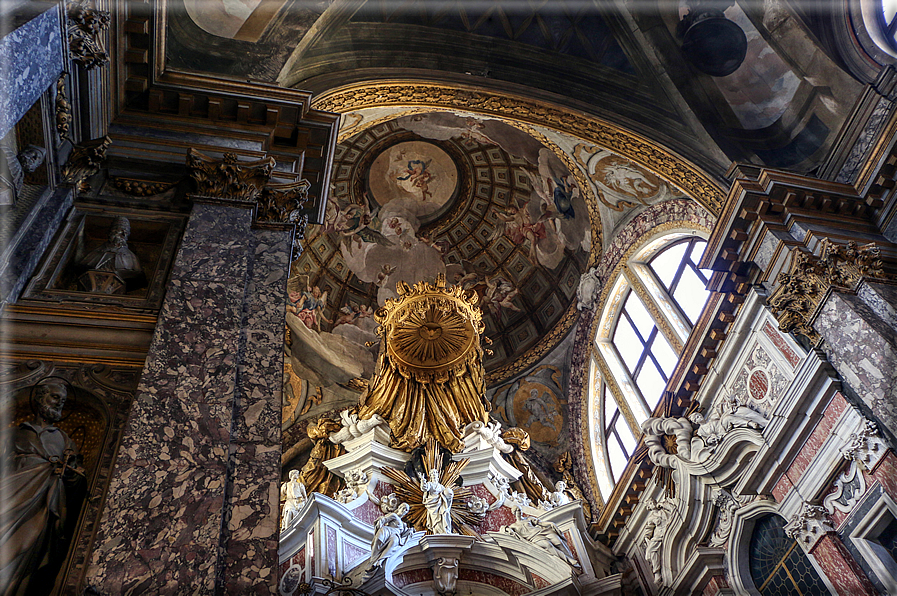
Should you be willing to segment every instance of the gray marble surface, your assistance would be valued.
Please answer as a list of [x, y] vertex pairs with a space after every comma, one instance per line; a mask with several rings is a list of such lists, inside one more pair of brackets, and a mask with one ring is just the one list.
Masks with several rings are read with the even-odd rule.
[[280, 421], [286, 275], [289, 265], [289, 231], [250, 230], [251, 212], [237, 207], [195, 205], [175, 265], [111, 482], [88, 573], [89, 583], [105, 594], [133, 593], [182, 594], [187, 585], [190, 593], [271, 594], [276, 592], [281, 429]]
[[[40, 97], [56, 80], [63, 69], [64, 64], [59, 7], [54, 6], [0, 39], [0, 87], [3, 91], [0, 95], [0, 137], [5, 136]], [[40, 60], [32, 59], [40, 56]]]

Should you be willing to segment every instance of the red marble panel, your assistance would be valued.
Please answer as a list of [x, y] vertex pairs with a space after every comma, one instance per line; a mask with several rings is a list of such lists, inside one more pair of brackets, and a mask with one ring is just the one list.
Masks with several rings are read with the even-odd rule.
[[847, 407], [847, 403], [843, 396], [840, 392], [836, 392], [831, 401], [825, 409], [822, 417], [792, 462], [790, 467], [786, 473], [777, 483], [773, 491], [773, 495], [779, 503], [787, 494], [793, 483], [797, 483], [812, 461], [819, 450], [831, 434], [832, 429]]
[[833, 534], [827, 534], [820, 539], [811, 551], [828, 579], [839, 594], [861, 595], [878, 593], [874, 588], [868, 578], [844, 546], [840, 538]]
[[748, 387], [751, 397], [756, 400], [761, 401], [766, 397], [769, 389], [769, 379], [765, 372], [761, 370], [755, 370], [751, 375], [748, 381]]
[[729, 586], [724, 576], [719, 575], [712, 577], [702, 592], [702, 596], [716, 596], [720, 594], [725, 590], [728, 590]]
[[393, 575], [392, 581], [397, 587], [401, 588], [408, 585], [425, 582], [432, 582], [433, 575], [431, 569], [427, 567], [422, 568], [407, 570]]
[[779, 479], [773, 488], [772, 494], [777, 503], [781, 503], [793, 487], [792, 483], [788, 476], [783, 474]]
[[788, 344], [784, 337], [768, 322], [766, 322], [763, 327], [763, 331], [781, 353], [793, 368], [799, 363], [800, 359], [798, 355]]
[[532, 587], [509, 578], [483, 571], [460, 568], [458, 580], [488, 585], [503, 591], [510, 596], [520, 596], [533, 591]]
[[295, 565], [304, 566], [305, 564], [305, 557], [306, 547], [304, 546], [291, 558], [290, 562]]
[[870, 477], [878, 481], [882, 486], [887, 494], [893, 499], [897, 500], [897, 457], [890, 449], [880, 461], [871, 475], [867, 475], [867, 484], [872, 484], [868, 481]]
[[381, 515], [379, 507], [369, 500], [353, 510], [353, 516], [358, 520], [373, 526], [375, 522]]
[[336, 577], [337, 569], [337, 534], [335, 528], [328, 526], [326, 528], [326, 543], [328, 567], [328, 571], [331, 577]]
[[371, 548], [362, 548], [357, 545], [343, 539], [342, 544], [344, 563], [345, 569], [350, 569], [356, 565], [360, 560], [369, 558], [371, 554]]
[[535, 573], [531, 573], [533, 580], [535, 589], [538, 590], [548, 587], [553, 584], [549, 581]]
[[581, 563], [581, 561], [576, 550], [572, 537], [569, 530], [564, 532], [564, 536], [568, 546], [575, 559]]

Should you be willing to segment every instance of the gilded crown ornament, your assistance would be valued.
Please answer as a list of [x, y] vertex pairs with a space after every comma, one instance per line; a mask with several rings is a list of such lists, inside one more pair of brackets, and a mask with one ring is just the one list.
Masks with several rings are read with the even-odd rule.
[[379, 413], [388, 423], [392, 432], [392, 447], [409, 451], [423, 444], [431, 437], [455, 453], [463, 447], [462, 435], [465, 426], [475, 421], [488, 422], [488, 405], [485, 399], [484, 371], [480, 341], [484, 326], [477, 295], [458, 286], [446, 287], [445, 276], [440, 274], [434, 283], [420, 282], [410, 286], [402, 281], [397, 284], [399, 298], [388, 300], [375, 314], [381, 346], [375, 375], [363, 397], [359, 417], [365, 419]]

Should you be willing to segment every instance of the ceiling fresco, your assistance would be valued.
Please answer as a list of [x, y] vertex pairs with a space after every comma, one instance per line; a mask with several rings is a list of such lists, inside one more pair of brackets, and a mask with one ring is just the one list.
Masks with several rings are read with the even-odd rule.
[[291, 307], [305, 328], [293, 333], [294, 354], [328, 349], [353, 353], [353, 363], [364, 361], [373, 367], [373, 352], [363, 344], [375, 340], [372, 312], [388, 298], [396, 296], [396, 282], [412, 283], [444, 273], [450, 283], [459, 284], [479, 295], [493, 354], [484, 361], [489, 371], [520, 358], [561, 321], [574, 299], [580, 276], [586, 270], [592, 246], [589, 212], [577, 181], [561, 160], [549, 149], [526, 133], [501, 121], [436, 112], [399, 117], [373, 126], [341, 142], [335, 154], [331, 193], [324, 225], [308, 227], [303, 254], [293, 265], [289, 286]]

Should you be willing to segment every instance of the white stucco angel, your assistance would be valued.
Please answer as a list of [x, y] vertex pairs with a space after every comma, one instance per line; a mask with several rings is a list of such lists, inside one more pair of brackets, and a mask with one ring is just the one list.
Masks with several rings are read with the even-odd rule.
[[427, 512], [426, 521], [427, 530], [432, 534], [448, 534], [452, 533], [451, 507], [455, 492], [451, 488], [440, 483], [439, 470], [433, 468], [429, 473], [429, 478], [421, 477], [421, 489], [423, 493], [423, 504]]
[[719, 443], [728, 432], [734, 428], [746, 428], [761, 430], [768, 425], [769, 420], [760, 413], [741, 403], [735, 395], [721, 398], [712, 408], [706, 417], [697, 412], [690, 415], [689, 420], [698, 426], [696, 434], [704, 440], [707, 445], [714, 445]]
[[308, 498], [305, 485], [299, 480], [300, 474], [300, 470], [291, 470], [289, 473], [289, 480], [281, 485], [281, 500], [284, 501], [282, 509], [281, 528], [282, 531], [286, 530], [298, 516], [302, 507]]
[[386, 512], [376, 520], [374, 536], [372, 542], [372, 552], [369, 560], [368, 573], [378, 567], [398, 548], [404, 545], [414, 532], [402, 519], [408, 512], [410, 508], [407, 503], [400, 503], [395, 510]]
[[659, 586], [663, 585], [662, 570], [662, 547], [665, 536], [676, 509], [675, 502], [666, 498], [657, 501], [649, 497], [646, 501], [647, 516], [642, 532], [642, 536], [645, 547], [645, 558], [651, 566], [655, 583]]
[[554, 523], [544, 521], [536, 517], [522, 517], [518, 510], [518, 520], [504, 528], [505, 533], [513, 535], [532, 544], [561, 559], [576, 569], [581, 569], [581, 565], [573, 555], [560, 530]]

